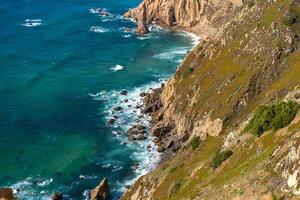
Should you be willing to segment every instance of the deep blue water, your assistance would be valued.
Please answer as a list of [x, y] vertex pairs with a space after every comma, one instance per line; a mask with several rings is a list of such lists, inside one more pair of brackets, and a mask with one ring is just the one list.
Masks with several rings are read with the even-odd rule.
[[[0, 150], [0, 186], [9, 186], [20, 191], [16, 195], [22, 199], [48, 199], [54, 191], [62, 191], [66, 197], [74, 199], [83, 199], [88, 190], [96, 186], [104, 176], [109, 178], [113, 198], [118, 198], [122, 193], [124, 186], [145, 171], [156, 157], [155, 149], [150, 153], [146, 147], [150, 141], [134, 144], [127, 143], [125, 133], [130, 123], [133, 123], [137, 115], [132, 107], [127, 107], [114, 127], [109, 127], [105, 122], [112, 115], [110, 111], [113, 106], [121, 103], [123, 97], [117, 94], [124, 89], [129, 90], [129, 104], [137, 104], [138, 92], [163, 78], [170, 76], [174, 71], [186, 52], [192, 47], [192, 40], [182, 34], [163, 30], [156, 28], [149, 36], [143, 37], [123, 31], [124, 27], [132, 28], [136, 25], [128, 20], [122, 19], [121, 15], [129, 8], [137, 6], [140, 0], [14, 0], [2, 0], [0, 6]], [[105, 8], [115, 16], [103, 17], [89, 11], [93, 8]], [[122, 65], [125, 69], [118, 71], [111, 70], [117, 65]], [[120, 131], [123, 135], [116, 137], [113, 131]], [[147, 120], [142, 118], [143, 123], [147, 124]]]

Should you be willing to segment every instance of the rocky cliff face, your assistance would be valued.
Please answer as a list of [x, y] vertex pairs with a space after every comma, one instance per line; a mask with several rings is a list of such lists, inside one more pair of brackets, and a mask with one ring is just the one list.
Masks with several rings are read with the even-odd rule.
[[[160, 25], [167, 28], [181, 29], [196, 33], [204, 38], [212, 36], [218, 32], [222, 27], [225, 24], [230, 21], [233, 17], [243, 5], [242, 0], [144, 0], [138, 7], [129, 11], [124, 15], [127, 17], [136, 19], [140, 23], [144, 21], [148, 24], [152, 22], [155, 22]], [[146, 13], [146, 18], [144, 14], [144, 13]]]
[[[274, 198], [293, 199], [299, 199], [300, 177], [299, 147], [300, 131], [300, 113], [297, 114], [293, 122], [288, 126], [274, 132], [266, 132], [262, 137], [256, 137], [245, 131], [245, 127], [253, 113], [259, 106], [273, 104], [283, 100], [290, 100], [300, 103], [300, 2], [296, 0], [283, 0], [279, 1], [251, 0], [241, 2], [223, 1], [190, 1], [185, 0], [183, 6], [174, 5], [170, 12], [166, 11], [172, 1], [144, 1], [148, 9], [147, 18], [148, 22], [153, 20], [170, 27], [189, 27], [191, 31], [198, 26], [199, 18], [203, 19], [203, 13], [208, 13], [209, 7], [205, 7], [204, 11], [192, 16], [192, 11], [185, 15], [191, 16], [179, 22], [180, 10], [186, 6], [200, 8], [202, 4], [213, 5], [215, 9], [213, 13], [223, 13], [224, 8], [228, 13], [224, 19], [227, 23], [221, 25], [223, 30], [219, 31], [213, 26], [219, 22], [210, 18], [210, 27], [203, 26], [203, 32], [214, 33], [214, 37], [207, 41], [202, 41], [186, 58], [176, 73], [152, 99], [151, 106], [160, 101], [160, 106], [150, 112], [153, 120], [153, 126], [152, 131], [160, 148], [178, 152], [154, 171], [142, 177], [124, 194], [123, 199], [270, 199]], [[139, 8], [127, 13], [131, 17], [138, 18]], [[215, 169], [211, 164], [222, 159], [220, 166]], [[233, 152], [231, 156], [222, 160], [228, 150]], [[226, 4], [232, 4], [227, 9]], [[160, 13], [170, 13], [162, 16]], [[190, 142], [194, 143], [191, 149]], [[171, 23], [165, 19], [171, 19]], [[198, 142], [193, 142], [197, 138]]]

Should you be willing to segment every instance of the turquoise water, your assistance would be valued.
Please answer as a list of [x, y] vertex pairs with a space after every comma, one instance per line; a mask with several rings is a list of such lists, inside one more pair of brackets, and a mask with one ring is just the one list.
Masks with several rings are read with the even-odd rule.
[[[133, 28], [136, 24], [120, 16], [129, 8], [134, 7], [140, 2], [136, 0], [96, 0], [85, 1], [63, 0], [59, 1], [41, 0], [19, 0], [15, 1], [3, 0], [0, 5], [0, 159], [0, 186], [9, 186], [19, 191], [15, 194], [22, 199], [47, 199], [55, 191], [62, 191], [67, 198], [84, 199], [89, 190], [97, 185], [103, 177], [109, 177], [113, 199], [120, 197], [126, 184], [130, 184], [133, 179], [151, 169], [150, 164], [160, 156], [154, 151], [147, 151], [146, 146], [151, 142], [147, 141], [137, 144], [131, 144], [126, 141], [125, 131], [136, 119], [138, 112], [132, 108], [138, 103], [138, 93], [172, 74], [187, 51], [191, 49], [193, 40], [181, 33], [176, 33], [153, 27], [153, 32], [145, 37], [138, 36], [131, 32], [124, 31], [124, 27]], [[111, 108], [122, 103], [124, 97], [120, 97], [119, 92], [124, 89], [129, 91], [127, 105], [114, 127], [107, 126], [106, 122], [112, 114]], [[93, 8], [106, 8], [113, 16], [100, 16], [92, 11]], [[142, 123], [147, 124], [147, 118], [141, 118]], [[115, 131], [121, 132], [121, 136], [115, 136]], [[115, 65], [120, 65], [117, 71]]]

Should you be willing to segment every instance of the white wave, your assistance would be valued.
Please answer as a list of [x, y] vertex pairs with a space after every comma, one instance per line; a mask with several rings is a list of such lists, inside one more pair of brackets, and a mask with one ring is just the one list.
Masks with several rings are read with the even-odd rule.
[[167, 52], [162, 52], [164, 53], [157, 54], [153, 56], [154, 58], [166, 60], [171, 60], [177, 58], [179, 57], [177, 56], [186, 55], [188, 53], [188, 49], [191, 49], [186, 47], [185, 47], [181, 47], [176, 49], [173, 50], [173, 49]]
[[181, 32], [178, 32], [175, 34], [190, 38], [193, 45], [193, 48], [199, 44], [201, 40], [201, 37], [196, 35], [196, 34], [189, 32], [183, 31], [179, 31]]
[[97, 33], [104, 33], [110, 31], [108, 29], [98, 26], [92, 26], [90, 29], [90, 31]]
[[15, 195], [20, 199], [32, 200], [36, 199], [37, 195], [41, 200], [51, 199], [51, 191], [43, 189], [42, 191], [41, 188], [45, 188], [53, 182], [53, 180], [51, 177], [50, 179], [38, 178], [29, 177], [16, 183], [9, 187], [12, 188]]
[[131, 34], [127, 34], [122, 36], [124, 38], [128, 38], [132, 36]]
[[[121, 144], [125, 145], [129, 148], [133, 148], [135, 152], [130, 158], [134, 160], [139, 164], [132, 167], [135, 173], [135, 179], [129, 178], [122, 182], [117, 183], [120, 192], [124, 192], [126, 189], [125, 185], [130, 185], [134, 183], [137, 179], [139, 177], [147, 173], [155, 168], [159, 163], [161, 154], [156, 151], [156, 146], [152, 140], [152, 135], [148, 132], [147, 136], [147, 140], [131, 143], [133, 142], [128, 142], [126, 131], [133, 125], [138, 123], [144, 125], [149, 132], [150, 126], [150, 122], [151, 118], [147, 115], [142, 115], [141, 111], [139, 108], [142, 104], [142, 97], [140, 97], [140, 93], [143, 92], [148, 91], [152, 88], [156, 88], [160, 86], [169, 76], [160, 76], [161, 79], [157, 82], [153, 82], [149, 84], [129, 90], [127, 96], [119, 95], [122, 90], [118, 91], [114, 90], [107, 93], [108, 100], [106, 104], [104, 109], [105, 119], [107, 120], [111, 119], [115, 115], [119, 116], [118, 117], [115, 122], [117, 128], [112, 131], [112, 134], [116, 140]], [[100, 166], [112, 169], [112, 173], [122, 169], [122, 163], [112, 160], [108, 160]], [[114, 112], [112, 108], [117, 106], [124, 108], [122, 112], [118, 113]], [[122, 133], [120, 134], [113, 134], [117, 131]], [[152, 148], [147, 148], [149, 144]], [[112, 150], [111, 154], [115, 154]]]
[[121, 65], [115, 65], [115, 67], [109, 68], [114, 71], [114, 72], [123, 70], [125, 67]]
[[94, 175], [91, 176], [87, 175], [82, 175], [82, 173], [79, 177], [79, 179], [88, 179], [89, 180], [98, 178], [98, 176]]
[[40, 19], [27, 19], [23, 21], [26, 23], [20, 24], [26, 27], [33, 27], [42, 25], [42, 20]]
[[93, 9], [89, 9], [89, 12], [93, 14], [99, 14], [101, 16], [108, 16], [111, 14], [106, 10], [108, 9], [102, 8], [91, 8]]

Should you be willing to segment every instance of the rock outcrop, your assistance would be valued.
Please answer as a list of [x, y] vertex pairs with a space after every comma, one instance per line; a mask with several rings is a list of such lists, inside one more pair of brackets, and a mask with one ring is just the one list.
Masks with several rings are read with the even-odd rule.
[[13, 190], [10, 188], [0, 188], [0, 200], [16, 200], [15, 196], [14, 198]]
[[243, 4], [243, 0], [144, 0], [138, 7], [130, 10], [124, 14], [125, 17], [132, 18], [138, 21], [138, 29], [142, 32], [146, 31], [145, 25], [154, 22], [164, 27], [184, 30], [196, 33], [204, 38], [212, 36], [222, 29], [223, 25], [230, 21], [235, 14]]
[[104, 178], [98, 186], [92, 190], [91, 191], [91, 200], [108, 200], [109, 198], [109, 183], [107, 178]]

